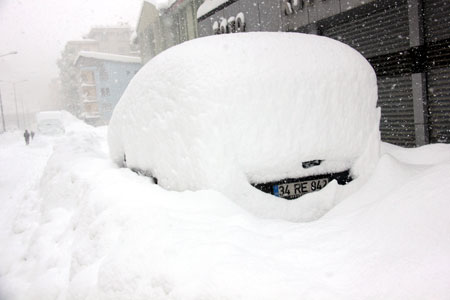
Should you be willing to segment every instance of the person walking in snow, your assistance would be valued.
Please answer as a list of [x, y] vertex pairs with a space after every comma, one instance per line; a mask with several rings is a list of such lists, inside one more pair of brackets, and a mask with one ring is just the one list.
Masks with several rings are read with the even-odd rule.
[[34, 131], [32, 131], [30, 132], [31, 138], [32, 141], [34, 139], [34, 135], [35, 135]]
[[29, 141], [30, 135], [27, 129], [26, 129], [24, 133], [24, 136], [26, 144], [27, 146], [29, 143]]

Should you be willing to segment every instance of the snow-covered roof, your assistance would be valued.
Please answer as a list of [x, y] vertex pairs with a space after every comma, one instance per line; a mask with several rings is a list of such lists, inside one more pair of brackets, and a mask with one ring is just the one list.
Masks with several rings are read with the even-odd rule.
[[77, 57], [74, 62], [74, 64], [77, 64], [78, 60], [82, 57], [87, 58], [91, 58], [101, 60], [120, 62], [129, 63], [141, 63], [141, 59], [140, 57], [132, 56], [121, 55], [109, 53], [90, 51], [80, 51], [79, 55]]
[[157, 8], [155, 9], [161, 10], [169, 8], [170, 6], [176, 2], [176, 0], [144, 0], [144, 2], [147, 2], [155, 6]]
[[229, 1], [230, 0], [205, 0], [203, 4], [198, 8], [197, 14], [197, 18], [201, 18], [203, 16], [207, 14], [221, 5]]

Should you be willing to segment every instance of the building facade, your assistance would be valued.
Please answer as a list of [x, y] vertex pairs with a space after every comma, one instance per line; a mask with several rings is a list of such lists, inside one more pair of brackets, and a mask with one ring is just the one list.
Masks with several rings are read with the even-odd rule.
[[144, 64], [153, 57], [168, 48], [194, 38], [198, 37], [196, 18], [196, 12], [203, 0], [177, 0], [167, 7], [157, 7], [148, 1], [144, 1], [141, 10], [136, 30], [137, 34], [138, 43], [142, 60]]
[[139, 56], [139, 51], [131, 42], [133, 31], [128, 25], [118, 25], [117, 26], [99, 27], [93, 27], [89, 32], [82, 40], [68, 41], [58, 61], [59, 75], [59, 80], [61, 84], [61, 92], [63, 108], [78, 117], [85, 115], [85, 105], [81, 99], [78, 75], [80, 71], [74, 63], [75, 60], [81, 51], [89, 51], [118, 54], [129, 56]]
[[103, 125], [108, 124], [114, 108], [131, 80], [141, 67], [141, 62], [140, 57], [117, 55], [106, 53], [87, 51], [82, 51], [75, 61], [78, 71], [79, 85], [78, 89], [81, 96], [82, 109], [82, 113], [81, 117], [89, 124], [94, 125]]
[[98, 51], [98, 42], [92, 39], [68, 41], [57, 63], [59, 70], [59, 80], [61, 84], [61, 100], [64, 109], [70, 112], [75, 116], [79, 117], [82, 111], [82, 106], [79, 100], [77, 74], [77, 70], [73, 63], [80, 51], [84, 50], [87, 51]]
[[197, 12], [198, 30], [200, 36], [247, 31], [278, 31], [297, 32], [323, 35], [343, 42], [358, 50], [365, 56], [375, 69], [378, 81], [378, 104], [381, 108], [382, 114], [380, 128], [382, 140], [395, 144], [410, 147], [439, 142], [450, 143], [450, 1], [446, 0], [297, 0], [275, 0], [267, 1], [245, 0], [206, 0]]

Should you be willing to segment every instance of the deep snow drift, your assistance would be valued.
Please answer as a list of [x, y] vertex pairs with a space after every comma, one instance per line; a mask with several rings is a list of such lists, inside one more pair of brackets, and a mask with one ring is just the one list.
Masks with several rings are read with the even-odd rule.
[[[450, 299], [450, 145], [432, 145], [414, 149], [404, 149], [384, 144], [381, 157], [372, 176], [361, 187], [342, 197], [342, 201], [316, 222], [294, 223], [281, 220], [256, 218], [235, 204], [233, 200], [215, 191], [183, 192], [170, 192], [154, 184], [147, 178], [113, 165], [108, 158], [104, 128], [96, 129], [74, 122], [61, 137], [36, 136], [29, 147], [25, 146], [21, 133], [0, 134], [0, 194], [2, 204], [0, 214], [0, 299], [14, 300], [43, 299], [181, 299], [344, 299]], [[333, 186], [340, 193], [347, 187]], [[326, 189], [313, 194], [321, 195], [329, 193]], [[303, 197], [295, 201], [302, 203]]]
[[[371, 172], [378, 158], [379, 140], [379, 111], [376, 107], [377, 89], [375, 72], [365, 58], [349, 46], [329, 38], [305, 34], [264, 32], [205, 37], [186, 42], [168, 49], [148, 62], [133, 79], [115, 109], [108, 130], [111, 158], [121, 165], [125, 154], [128, 167], [148, 172], [158, 179], [158, 184], [166, 189], [179, 191], [213, 189], [237, 200], [240, 205], [260, 216], [285, 217], [285, 211], [297, 211], [296, 204], [276, 199], [251, 187], [249, 183], [263, 183], [277, 180], [338, 172], [350, 169], [354, 178]], [[330, 186], [328, 196], [311, 202], [338, 202], [337, 197]], [[301, 167], [302, 161], [323, 160], [321, 166], [305, 169]], [[310, 215], [290, 215], [288, 220], [311, 219]], [[248, 202], [259, 197], [262, 209], [252, 207]]]

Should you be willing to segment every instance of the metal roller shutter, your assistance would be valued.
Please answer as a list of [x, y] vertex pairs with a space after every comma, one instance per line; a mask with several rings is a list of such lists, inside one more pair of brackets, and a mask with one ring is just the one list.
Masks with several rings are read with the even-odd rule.
[[323, 35], [339, 40], [347, 44], [361, 52], [366, 58], [399, 51], [399, 50], [409, 48], [409, 44], [408, 9], [406, 0], [401, 1], [376, 1], [370, 4], [365, 5], [358, 10], [342, 14], [323, 27], [322, 32]]
[[433, 143], [450, 143], [450, 68], [441, 68], [439, 69], [430, 70], [428, 74], [428, 95], [429, 123], [430, 141]]
[[403, 146], [411, 147], [415, 146], [415, 135], [413, 101], [411, 77], [411, 68], [409, 46], [408, 5], [406, 0], [400, 1], [383, 1], [379, 0], [363, 6], [347, 13], [343, 13], [320, 24], [321, 34], [342, 41], [361, 52], [372, 64], [377, 74], [378, 80], [378, 104], [381, 108], [382, 114], [380, 128], [382, 140], [391, 143]]
[[433, 42], [450, 38], [450, 0], [423, 0], [424, 21], [425, 35], [427, 43]]
[[428, 0], [424, 2], [424, 26], [426, 46], [428, 99], [429, 121], [430, 142], [435, 143], [437, 142], [450, 143], [450, 42], [450, 1], [446, 0]]
[[413, 106], [412, 93], [412, 88], [410, 76], [384, 77], [378, 77], [378, 104], [381, 108], [381, 114], [380, 127], [381, 137], [383, 141], [408, 147], [415, 147], [415, 132]]

